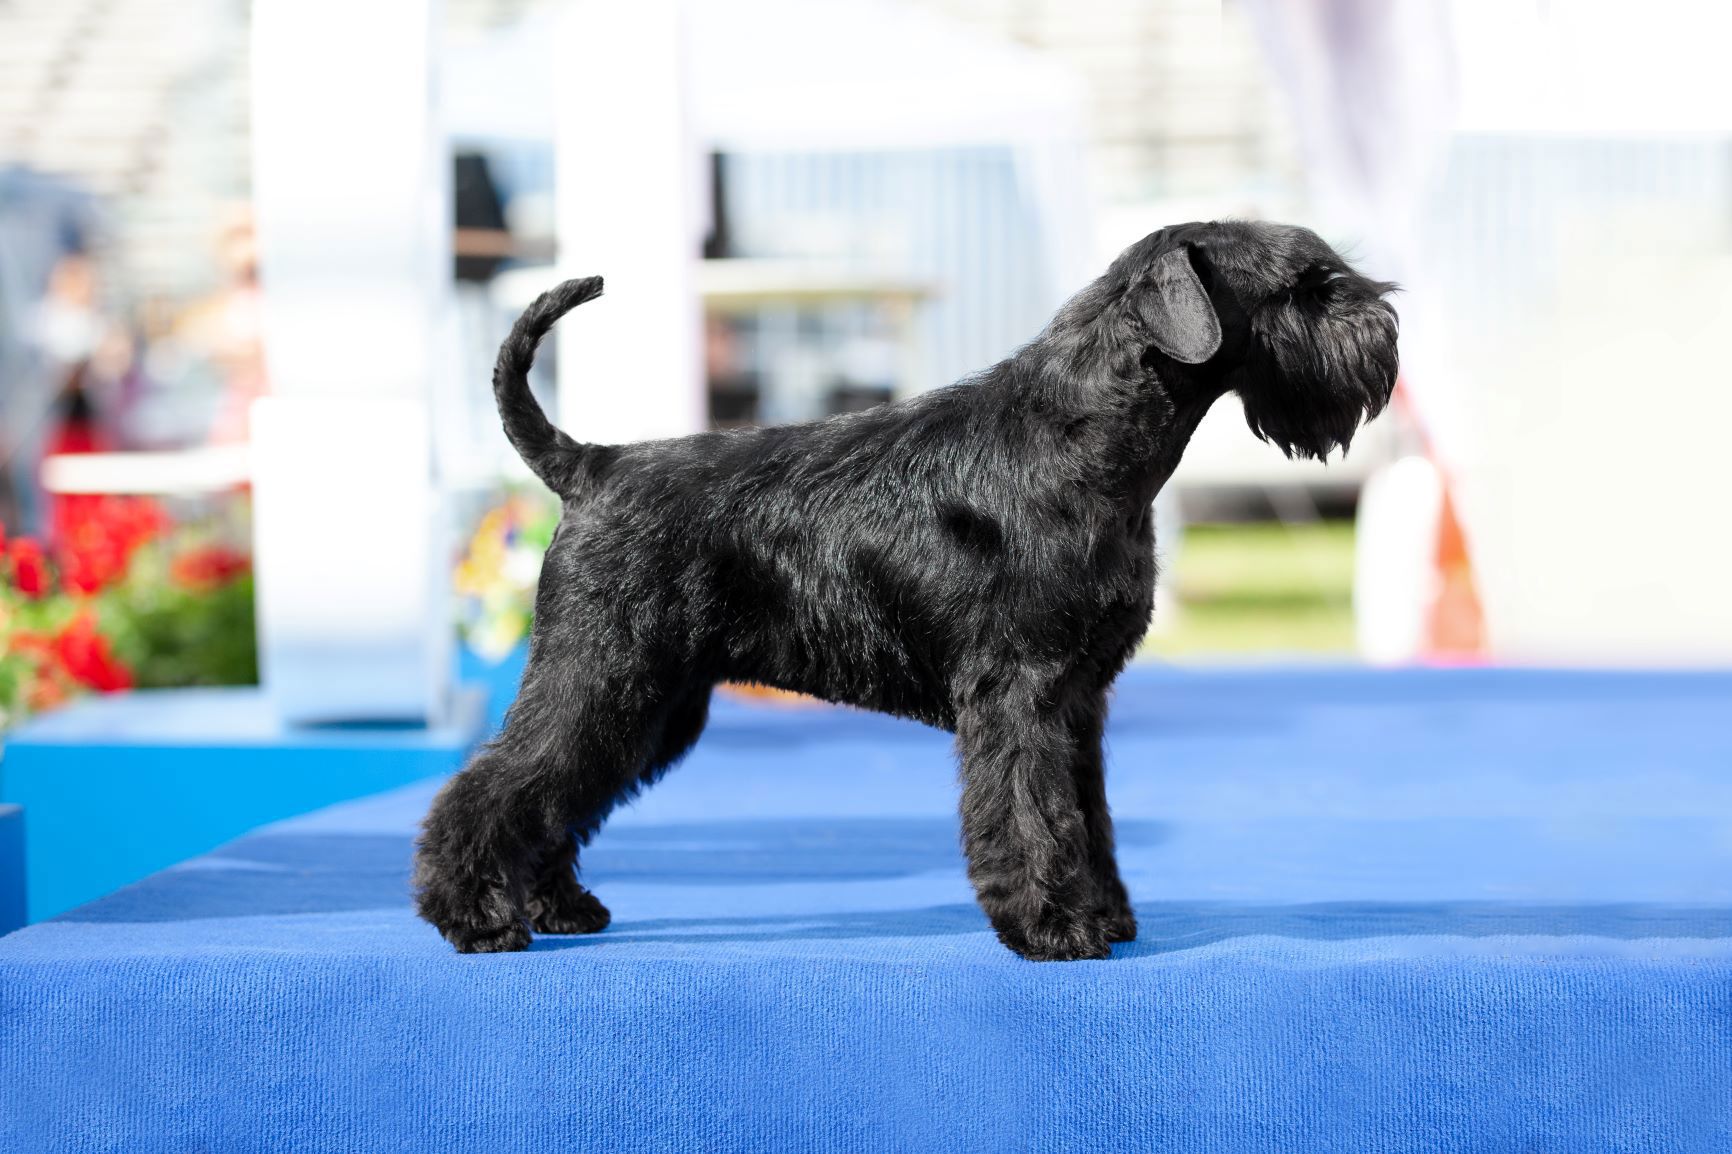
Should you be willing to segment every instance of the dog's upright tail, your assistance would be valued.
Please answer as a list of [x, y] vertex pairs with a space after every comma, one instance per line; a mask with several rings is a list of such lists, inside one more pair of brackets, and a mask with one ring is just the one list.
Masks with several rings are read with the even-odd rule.
[[566, 312], [601, 295], [604, 281], [599, 276], [566, 281], [539, 296], [521, 315], [500, 348], [493, 376], [494, 393], [505, 433], [525, 463], [556, 493], [566, 497], [581, 484], [580, 464], [590, 447], [578, 442], [551, 424], [529, 388], [528, 376], [539, 342]]

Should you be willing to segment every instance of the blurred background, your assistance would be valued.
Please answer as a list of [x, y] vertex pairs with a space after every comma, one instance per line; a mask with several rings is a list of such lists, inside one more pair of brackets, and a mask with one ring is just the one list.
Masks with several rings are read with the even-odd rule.
[[563, 275], [606, 274], [610, 295], [566, 321], [538, 367], [544, 403], [580, 440], [607, 441], [821, 417], [940, 387], [1010, 352], [1125, 245], [1163, 224], [1230, 215], [1310, 224], [1374, 276], [1402, 281], [1403, 368], [1397, 401], [1341, 461], [1293, 463], [1249, 435], [1230, 398], [1212, 413], [1157, 507], [1164, 581], [1146, 658], [1630, 665], [1724, 664], [1732, 654], [1725, 434], [1732, 412], [1720, 350], [1732, 313], [1732, 84], [1718, 59], [1732, 20], [1711, 4], [1450, 0], [719, 0], [606, 5], [585, 0], [0, 0], [0, 727], [89, 691], [265, 681], [288, 721], [438, 718], [461, 661], [501, 662], [519, 647], [554, 508], [499, 435], [488, 384], [492, 353], [518, 309]]

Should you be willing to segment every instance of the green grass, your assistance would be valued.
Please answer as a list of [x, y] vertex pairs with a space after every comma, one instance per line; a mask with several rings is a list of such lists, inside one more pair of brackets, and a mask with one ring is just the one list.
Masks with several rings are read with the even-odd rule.
[[1278, 653], [1349, 657], [1355, 652], [1352, 613], [1353, 525], [1346, 521], [1326, 521], [1300, 525], [1273, 523], [1195, 525], [1187, 527], [1177, 557], [1168, 559], [1163, 577], [1167, 589], [1176, 595], [1168, 620], [1157, 619], [1144, 650], [1157, 656], [1191, 658]]

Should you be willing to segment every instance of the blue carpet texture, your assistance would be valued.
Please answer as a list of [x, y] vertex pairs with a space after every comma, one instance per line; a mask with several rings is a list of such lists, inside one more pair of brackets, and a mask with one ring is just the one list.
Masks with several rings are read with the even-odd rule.
[[410, 913], [406, 890], [412, 831], [433, 789], [423, 784], [278, 824], [49, 922], [0, 938], [0, 1152], [71, 1151], [853, 1151], [1730, 1151], [1732, 1137], [1732, 675], [1313, 670], [1190, 672], [1136, 669], [1121, 683], [1109, 738], [1110, 787], [1142, 936], [1101, 963], [1027, 964], [998, 946], [972, 902], [956, 846], [955, 779], [944, 735], [850, 711], [717, 705], [711, 729], [688, 763], [608, 825], [587, 856], [587, 878], [615, 913], [614, 927], [595, 937], [542, 938], [527, 954], [459, 958]]

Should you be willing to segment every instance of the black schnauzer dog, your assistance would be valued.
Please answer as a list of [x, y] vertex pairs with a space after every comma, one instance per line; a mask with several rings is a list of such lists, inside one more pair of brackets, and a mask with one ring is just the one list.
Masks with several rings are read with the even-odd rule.
[[541, 297], [524, 313], [500, 351], [493, 383], [506, 434], [531, 467], [563, 500], [563, 517], [543, 563], [528, 667], [504, 730], [443, 788], [426, 821], [415, 874], [419, 912], [463, 953], [523, 950], [534, 932], [583, 933], [604, 929], [611, 915], [576, 879], [576, 857], [613, 808], [670, 768], [698, 740], [717, 681], [753, 682], [916, 719], [955, 733], [962, 767], [961, 834], [976, 895], [1002, 943], [1029, 960], [1100, 959], [1137, 929], [1115, 860], [1100, 745], [1109, 689], [1147, 629], [1156, 574], [1150, 507], [1205, 413], [1226, 392], [1238, 393], [1252, 431], [1288, 453], [1323, 458], [1386, 406], [1395, 380], [1397, 315], [1383, 298], [1394, 286], [1364, 278], [1310, 230], [1264, 223], [1215, 222], [1165, 228], [1135, 244], [1061, 309], [1039, 337], [993, 368], [946, 389], [819, 422], [615, 446], [581, 444], [550, 425], [525, 380], [538, 342], [564, 312], [601, 294], [600, 278], [568, 281]]

